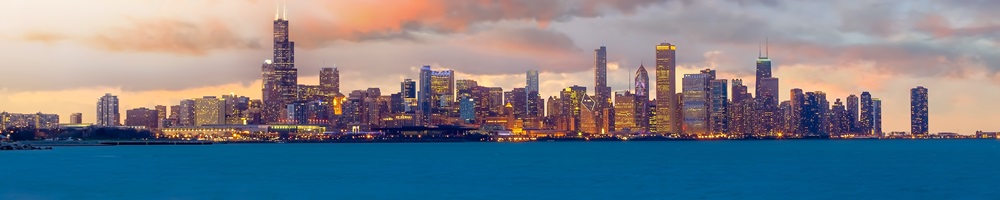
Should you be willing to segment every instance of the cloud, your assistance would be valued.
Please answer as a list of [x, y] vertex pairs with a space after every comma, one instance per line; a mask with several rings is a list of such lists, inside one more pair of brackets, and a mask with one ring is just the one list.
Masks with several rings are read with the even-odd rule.
[[669, 1], [667, 0], [600, 0], [554, 1], [519, 0], [491, 1], [441, 0], [413, 1], [405, 0], [387, 0], [379, 1], [328, 2], [322, 5], [326, 12], [305, 17], [297, 22], [304, 24], [295, 31], [300, 34], [297, 40], [303, 42], [305, 48], [317, 48], [334, 41], [357, 41], [395, 39], [413, 40], [415, 33], [425, 33], [446, 34], [472, 31], [476, 24], [506, 21], [524, 21], [538, 24], [543, 27], [554, 21], [566, 21], [576, 17], [597, 17], [615, 13], [630, 14], [642, 7]]
[[198, 23], [169, 19], [152, 19], [150, 20], [134, 20], [131, 25], [112, 28], [87, 39], [87, 43], [98, 48], [114, 52], [155, 52], [198, 56], [204, 55], [213, 50], [250, 49], [262, 49], [258, 39], [243, 39], [222, 22], [218, 20], [209, 19]]
[[57, 33], [40, 31], [33, 31], [24, 34], [21, 38], [22, 40], [34, 42], [39, 42], [47, 44], [52, 44], [52, 43], [67, 39], [67, 36], [62, 35]]

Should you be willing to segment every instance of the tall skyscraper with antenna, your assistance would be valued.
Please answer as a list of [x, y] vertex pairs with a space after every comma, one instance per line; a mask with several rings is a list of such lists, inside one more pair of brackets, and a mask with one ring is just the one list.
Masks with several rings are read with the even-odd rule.
[[768, 58], [769, 50], [767, 40], [765, 40], [763, 55], [759, 52], [758, 58], [756, 61], [756, 79], [755, 92], [756, 98], [756, 109], [759, 113], [760, 121], [755, 129], [759, 131], [757, 134], [764, 135], [774, 133], [777, 126], [777, 121], [778, 106], [777, 96], [779, 93], [779, 79], [772, 76], [772, 61]]
[[278, 10], [276, 6], [276, 14], [273, 23], [273, 59], [266, 61], [262, 67], [262, 74], [264, 82], [262, 89], [262, 102], [264, 105], [264, 119], [265, 123], [273, 123], [281, 121], [283, 111], [286, 106], [294, 101], [297, 95], [297, 70], [294, 65], [294, 42], [289, 39], [289, 22], [287, 19], [287, 9]]

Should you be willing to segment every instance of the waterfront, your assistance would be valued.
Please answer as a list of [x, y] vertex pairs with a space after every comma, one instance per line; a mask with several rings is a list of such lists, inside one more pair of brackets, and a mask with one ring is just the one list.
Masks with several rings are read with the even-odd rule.
[[758, 198], [831, 199], [855, 198], [874, 199], [983, 199], [999, 197], [995, 182], [1000, 179], [996, 166], [1000, 166], [1000, 142], [994, 140], [779, 140], [771, 141], [549, 142], [517, 143], [405, 143], [383, 144], [229, 144], [182, 146], [61, 147], [51, 151], [13, 151], [0, 154], [4, 166], [0, 199], [147, 199], [151, 197], [189, 199], [314, 199], [318, 198], [353, 199], [397, 199], [411, 197], [422, 199], [682, 199], [701, 198], [734, 199]]

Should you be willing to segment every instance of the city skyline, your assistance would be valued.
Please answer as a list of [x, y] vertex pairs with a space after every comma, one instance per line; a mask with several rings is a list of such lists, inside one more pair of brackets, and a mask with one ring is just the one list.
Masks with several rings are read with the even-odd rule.
[[[930, 107], [934, 107], [929, 118], [933, 118], [929, 132], [956, 131], [968, 134], [976, 130], [991, 130], [997, 128], [988, 123], [977, 123], [976, 117], [965, 110], [957, 110], [964, 115], [947, 114], [956, 110], [950, 109], [960, 105], [953, 104], [976, 102], [975, 96], [970, 97], [966, 95], [983, 95], [977, 94], [945, 93], [950, 86], [963, 84], [941, 82], [912, 80], [900, 82], [888, 80], [868, 80], [873, 76], [877, 79], [913, 78], [912, 75], [888, 76], [884, 74], [860, 74], [854, 71], [849, 75], [860, 76], [855, 82], [849, 81], [842, 87], [830, 86], [845, 82], [839, 79], [832, 80], [818, 77], [829, 73], [836, 78], [851, 79], [855, 78], [842, 78], [847, 74], [841, 74], [841, 70], [825, 71], [812, 71], [823, 67], [811, 69], [801, 56], [784, 48], [795, 47], [788, 44], [790, 38], [769, 36], [772, 46], [767, 50], [777, 53], [771, 58], [775, 61], [773, 77], [781, 77], [778, 103], [788, 98], [787, 91], [792, 88], [800, 88], [806, 91], [824, 91], [829, 101], [839, 98], [843, 98], [850, 94], [858, 95], [863, 91], [870, 91], [886, 105], [883, 117], [885, 131], [909, 131], [909, 103], [909, 89], [918, 86], [923, 86], [935, 91], [930, 93]], [[135, 76], [141, 76], [146, 72], [132, 73], [128, 70], [116, 71], [112, 82], [121, 81], [134, 81], [117, 83], [121, 89], [110, 89], [92, 85], [88, 87], [77, 86], [73, 88], [54, 89], [37, 82], [18, 81], [16, 75], [8, 78], [19, 84], [5, 84], [0, 87], [0, 94], [10, 97], [5, 99], [0, 98], [1, 105], [14, 105], [0, 107], [8, 112], [34, 113], [40, 111], [46, 113], [58, 113], [66, 122], [71, 113], [83, 112], [83, 122], [93, 122], [95, 114], [86, 111], [93, 110], [94, 103], [93, 99], [105, 93], [112, 93], [120, 99], [122, 111], [143, 107], [152, 108], [156, 105], [174, 105], [182, 99], [190, 99], [208, 95], [228, 94], [232, 92], [256, 99], [260, 98], [259, 68], [261, 61], [272, 58], [265, 55], [258, 58], [245, 58], [222, 62], [236, 62], [243, 63], [249, 61], [256, 64], [241, 66], [231, 66], [242, 71], [232, 73], [239, 74], [256, 72], [258, 80], [244, 79], [234, 83], [203, 83], [199, 86], [184, 86], [178, 89], [176, 85], [191, 84], [187, 82], [199, 82], [197, 73], [189, 78], [174, 78], [168, 81], [157, 80], [154, 76], [153, 80], [125, 78]], [[449, 58], [432, 58], [440, 61], [425, 61], [420, 58], [411, 60], [408, 64], [398, 65], [386, 64], [373, 61], [377, 65], [386, 65], [397, 70], [387, 75], [384, 82], [372, 82], [361, 84], [366, 73], [378, 73], [373, 71], [366, 72], [365, 63], [361, 61], [346, 65], [342, 62], [332, 62], [339, 57], [348, 57], [353, 54], [347, 53], [325, 57], [316, 55], [322, 48], [312, 47], [304, 47], [306, 54], [297, 58], [299, 74], [309, 74], [295, 79], [301, 84], [319, 84], [319, 67], [336, 67], [344, 76], [340, 80], [345, 81], [343, 92], [375, 87], [382, 88], [384, 94], [395, 92], [394, 87], [405, 78], [419, 80], [415, 69], [426, 64], [432, 64], [435, 70], [451, 69], [455, 71], [451, 79], [469, 79], [478, 81], [481, 85], [502, 87], [506, 90], [518, 87], [524, 87], [524, 71], [533, 70], [541, 70], [539, 91], [542, 98], [556, 95], [561, 89], [575, 85], [583, 86], [593, 91], [594, 74], [593, 69], [593, 54], [587, 55], [586, 51], [578, 50], [571, 51], [581, 55], [569, 56], [568, 60], [582, 63], [572, 64], [572, 69], [559, 68], [563, 64], [552, 64], [548, 65], [539, 63], [517, 64], [518, 72], [486, 72], [488, 67], [478, 67], [472, 64], [453, 63]], [[720, 79], [742, 79], [749, 83], [753, 83], [753, 75], [744, 73], [753, 69], [752, 56], [746, 56], [741, 53], [729, 53], [729, 48], [723, 48], [707, 51], [697, 44], [705, 40], [686, 40], [678, 38], [667, 38], [671, 33], [665, 32], [659, 38], [642, 41], [640, 46], [624, 42], [616, 43], [610, 42], [604, 43], [608, 48], [608, 84], [613, 92], [632, 89], [628, 80], [619, 77], [631, 77], [635, 72], [630, 72], [625, 69], [636, 69], [640, 63], [653, 63], [654, 58], [651, 52], [652, 46], [665, 40], [677, 45], [677, 67], [675, 87], [674, 91], [682, 91], [679, 82], [684, 74], [695, 74], [700, 70], [707, 68], [718, 70]], [[165, 49], [130, 49], [124, 46], [123, 49], [104, 49], [109, 56], [168, 57], [187, 60], [210, 57], [217, 54], [227, 54], [218, 49], [205, 52], [194, 52], [182, 53], [163, 51]], [[77, 48], [71, 38], [60, 38], [53, 35], [48, 35], [52, 41], [40, 42], [36, 38], [23, 40], [13, 39], [16, 45], [27, 45], [30, 49]], [[594, 20], [585, 16], [574, 16], [567, 20], [554, 20], [544, 28], [525, 28], [534, 31], [547, 31], [566, 34], [558, 31], [558, 26], [570, 26], [578, 20]], [[304, 10], [305, 3], [293, 2], [289, 4], [292, 32], [290, 40], [301, 41], [295, 34], [310, 35], [309, 31], [302, 33], [296, 32], [296, 16], [296, 6]], [[634, 5], [637, 13], [629, 14], [600, 14], [614, 17], [627, 18], [642, 15], [641, 11], [659, 7], [670, 7], [673, 3], [656, 3], [647, 5]], [[739, 58], [745, 57], [736, 64], [726, 65], [713, 63], [712, 56], [728, 55]], [[577, 39], [581, 43], [571, 45], [581, 49], [592, 49], [592, 39]], [[75, 97], [81, 99], [85, 106], [73, 105], [76, 101], [72, 99], [50, 99], [52, 96]], [[81, 80], [55, 82], [65, 84], [72, 84], [93, 79], [93, 77], [81, 77]], [[948, 115], [973, 122], [952, 124]], [[304, 14], [302, 25], [306, 30], [311, 29], [308, 15]], [[268, 51], [266, 46], [261, 48], [236, 51], [252, 51], [260, 54]], [[30, 70], [23, 71], [16, 69], [14, 75], [34, 73]], [[161, 86], [143, 86], [147, 81], [163, 84]], [[247, 20], [254, 26], [266, 21]], [[359, 56], [374, 56], [379, 55], [373, 51]], [[691, 59], [691, 55], [704, 55], [703, 59]], [[24, 103], [22, 99], [34, 100], [35, 104]], [[457, 32], [439, 34], [444, 36], [457, 35]], [[504, 55], [478, 55], [488, 57], [504, 57]], [[68, 103], [70, 105], [46, 104], [53, 102]], [[356, 43], [372, 42], [360, 38]], [[996, 84], [985, 80], [988, 85], [995, 88]], [[959, 96], [972, 99], [955, 99], [954, 94]], [[511, 39], [516, 40], [523, 35], [514, 35]], [[655, 90], [651, 90], [650, 98], [655, 97]], [[273, 9], [273, 5], [258, 5]], [[748, 45], [745, 41], [734, 46]], [[879, 69], [877, 64], [868, 70]], [[214, 69], [209, 69], [203, 71], [210, 74]], [[476, 34], [492, 33], [492, 31], [484, 31]], [[757, 84], [747, 84], [751, 88], [755, 88]], [[309, 44], [299, 43], [306, 46], [322, 44]], [[961, 127], [970, 123], [973, 127]], [[149, 71], [167, 70], [158, 68]], [[881, 61], [876, 58], [868, 62]], [[152, 99], [153, 95], [163, 99]], [[697, 3], [691, 7], [703, 6]], [[317, 65], [317, 60], [325, 60]], [[655, 74], [649, 78], [656, 80]], [[986, 105], [980, 101], [977, 105]], [[22, 30], [15, 28], [15, 33]], [[70, 51], [63, 54], [74, 54]], [[859, 69], [850, 68], [846, 71]], [[775, 45], [775, 40], [781, 41]], [[264, 17], [269, 15], [261, 13]], [[792, 72], [782, 71], [787, 69]], [[901, 99], [898, 94], [903, 94]], [[14, 2], [29, 4], [25, 2]], [[738, 47], [731, 49], [742, 49]], [[540, 24], [544, 22], [534, 22]], [[807, 54], [811, 52], [801, 52]]]

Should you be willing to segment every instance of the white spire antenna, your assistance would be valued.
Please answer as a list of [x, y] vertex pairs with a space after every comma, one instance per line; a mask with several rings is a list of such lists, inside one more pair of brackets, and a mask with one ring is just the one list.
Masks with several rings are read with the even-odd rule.
[[287, 1], [283, 1], [283, 5], [281, 6], [283, 6], [282, 19], [287, 20]]
[[280, 6], [279, 2], [276, 2], [276, 7], [275, 20], [281, 19], [280, 18]]
[[769, 56], [769, 40], [767, 36], [765, 39], [765, 57]]

